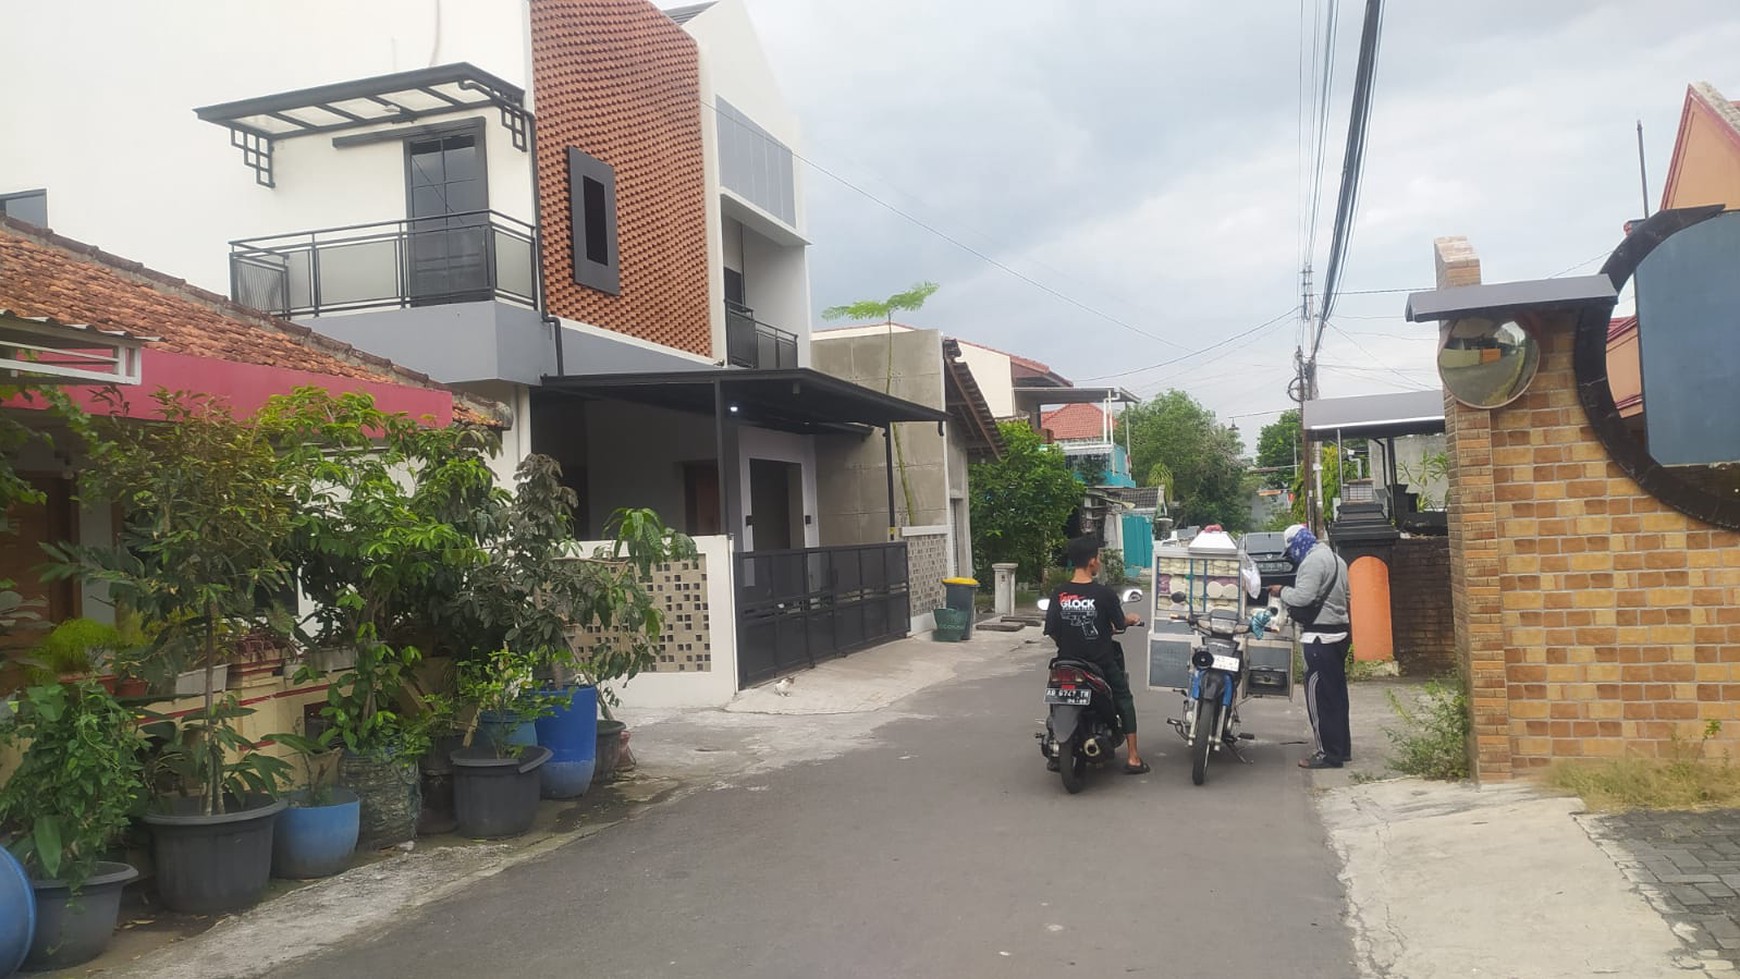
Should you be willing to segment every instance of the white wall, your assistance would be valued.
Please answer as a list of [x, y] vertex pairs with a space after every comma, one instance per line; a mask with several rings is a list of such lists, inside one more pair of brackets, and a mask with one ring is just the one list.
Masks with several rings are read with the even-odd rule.
[[501, 433], [502, 443], [501, 450], [491, 462], [491, 468], [499, 485], [510, 490], [515, 486], [515, 474], [520, 463], [533, 452], [532, 431], [533, 422], [529, 386], [507, 382], [477, 382], [456, 387], [462, 391], [497, 402], [510, 410], [512, 414], [511, 428]]
[[797, 246], [781, 246], [736, 221], [727, 219], [726, 226], [728, 231], [735, 227], [741, 229], [741, 264], [736, 266], [745, 276], [745, 301], [754, 311], [758, 321], [797, 335], [799, 367], [810, 367], [810, 299], [806, 250]]
[[[6, 103], [0, 114], [0, 192], [46, 186], [53, 229], [220, 293], [228, 293], [227, 244], [230, 239], [399, 217], [404, 213], [403, 163], [400, 144], [338, 151], [327, 137], [306, 137], [277, 143], [277, 190], [259, 187], [223, 128], [196, 119], [193, 107], [465, 60], [513, 84], [530, 88], [525, 0], [308, 0], [287, 5], [210, 0], [143, 3], [132, 0], [88, 0], [75, 4], [0, 3], [0, 34], [17, 40], [5, 55], [12, 78], [53, 79]], [[530, 156], [511, 148], [507, 133], [491, 115], [487, 136], [493, 208], [531, 221]], [[329, 179], [335, 167], [355, 172], [342, 184]]]
[[967, 364], [983, 394], [993, 416], [998, 419], [1014, 418], [1018, 413], [1014, 402], [1011, 359], [1008, 355], [962, 340], [959, 344], [962, 354], [961, 359]]
[[[749, 511], [751, 496], [751, 478], [749, 460], [756, 459], [796, 464], [801, 467], [802, 491], [802, 512], [797, 517], [811, 517], [804, 525], [804, 547], [818, 547], [819, 520], [815, 519], [817, 511], [816, 456], [813, 437], [746, 427], [740, 428], [740, 484], [745, 513]], [[754, 528], [740, 528], [744, 550], [752, 550], [754, 546]]]
[[730, 540], [723, 536], [695, 537], [695, 544], [706, 563], [710, 669], [704, 672], [644, 673], [623, 683], [610, 685], [628, 709], [693, 708], [718, 707], [731, 701], [737, 693], [737, 665], [734, 565]]

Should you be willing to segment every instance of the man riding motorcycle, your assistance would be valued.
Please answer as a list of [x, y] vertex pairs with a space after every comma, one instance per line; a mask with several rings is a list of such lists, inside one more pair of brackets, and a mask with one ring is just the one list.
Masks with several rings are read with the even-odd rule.
[[[1097, 538], [1085, 535], [1069, 541], [1068, 554], [1074, 574], [1071, 580], [1053, 590], [1047, 610], [1044, 633], [1056, 642], [1059, 659], [1077, 660], [1093, 665], [1110, 686], [1126, 738], [1126, 774], [1144, 774], [1152, 770], [1140, 757], [1137, 743], [1135, 706], [1121, 646], [1116, 638], [1128, 627], [1142, 624], [1139, 616], [1124, 613], [1121, 600], [1114, 590], [1096, 581], [1100, 566], [1100, 547]], [[1057, 759], [1048, 761], [1048, 770], [1058, 770]]]

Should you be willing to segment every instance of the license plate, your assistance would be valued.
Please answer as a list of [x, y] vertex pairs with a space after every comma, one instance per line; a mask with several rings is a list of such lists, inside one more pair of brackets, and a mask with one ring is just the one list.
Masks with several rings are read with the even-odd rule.
[[1083, 706], [1088, 705], [1091, 701], [1092, 691], [1087, 689], [1065, 690], [1050, 687], [1045, 693], [1045, 703], [1052, 704]]
[[1216, 654], [1213, 658], [1212, 669], [1235, 673], [1241, 671], [1241, 662], [1239, 657]]

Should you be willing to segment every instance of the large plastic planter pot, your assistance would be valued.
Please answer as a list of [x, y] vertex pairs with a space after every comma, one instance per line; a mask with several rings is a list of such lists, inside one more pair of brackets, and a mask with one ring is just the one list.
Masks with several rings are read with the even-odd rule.
[[534, 722], [515, 714], [500, 714], [490, 711], [481, 711], [478, 716], [478, 727], [475, 741], [498, 747], [504, 751], [513, 746], [532, 746], [539, 743], [538, 733]]
[[96, 865], [95, 873], [85, 880], [76, 898], [64, 883], [53, 881], [33, 881], [37, 906], [33, 938], [23, 967], [30, 972], [74, 967], [96, 958], [108, 945], [117, 926], [123, 887], [139, 875], [136, 869], [124, 863], [103, 862]]
[[458, 834], [475, 839], [494, 839], [521, 835], [532, 827], [541, 793], [541, 768], [552, 756], [550, 749], [540, 746], [524, 747], [516, 757], [498, 758], [494, 750], [486, 746], [474, 746], [453, 751], [455, 808]]
[[418, 759], [411, 757], [359, 755], [346, 751], [340, 757], [337, 784], [355, 793], [360, 801], [358, 847], [369, 850], [385, 848], [412, 840], [416, 837], [422, 802]]
[[360, 823], [360, 799], [354, 792], [343, 788], [333, 788], [326, 804], [317, 806], [307, 804], [308, 794], [306, 790], [293, 793], [286, 799], [290, 805], [279, 814], [273, 840], [272, 876], [286, 879], [312, 879], [330, 876], [345, 869], [356, 846]]
[[258, 902], [270, 878], [276, 817], [287, 806], [283, 800], [250, 800], [233, 812], [201, 816], [197, 799], [176, 799], [168, 811], [148, 811], [143, 818], [152, 831], [157, 891], [164, 905], [175, 912], [211, 915], [244, 909]]
[[4, 848], [0, 848], [0, 977], [9, 976], [22, 965], [30, 949], [36, 924], [35, 895], [28, 876], [20, 864]]
[[551, 714], [536, 721], [537, 743], [552, 750], [552, 757], [542, 768], [542, 795], [548, 799], [569, 799], [583, 795], [591, 785], [594, 776], [597, 754], [597, 689], [590, 686], [566, 687], [567, 702]]

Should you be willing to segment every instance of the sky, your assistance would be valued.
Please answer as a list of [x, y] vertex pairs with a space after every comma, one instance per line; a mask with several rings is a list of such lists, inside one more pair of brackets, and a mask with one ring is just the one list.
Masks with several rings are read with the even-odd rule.
[[[936, 280], [943, 289], [907, 322], [1039, 359], [1079, 384], [1118, 384], [1143, 397], [1178, 386], [1239, 427], [1248, 447], [1288, 401], [1314, 157], [1301, 109], [1302, 39], [1333, 0], [1217, 2], [1130, 0], [746, 0], [781, 85], [803, 124], [813, 298], [816, 310]], [[1652, 209], [1658, 202], [1688, 84], [1704, 80], [1740, 100], [1740, 5], [1730, 0], [1471, 0], [1451, 6], [1394, 0], [1386, 5], [1360, 203], [1334, 314], [1319, 356], [1322, 397], [1434, 388], [1435, 326], [1404, 322], [1406, 291], [1433, 287], [1432, 239], [1465, 235], [1481, 257], [1486, 282], [1593, 273], [1643, 208], [1635, 125], [1642, 121]], [[1364, 2], [1341, 0], [1313, 264], [1320, 280], [1327, 259]], [[1273, 320], [1252, 338], [1179, 362], [1179, 358]]]

